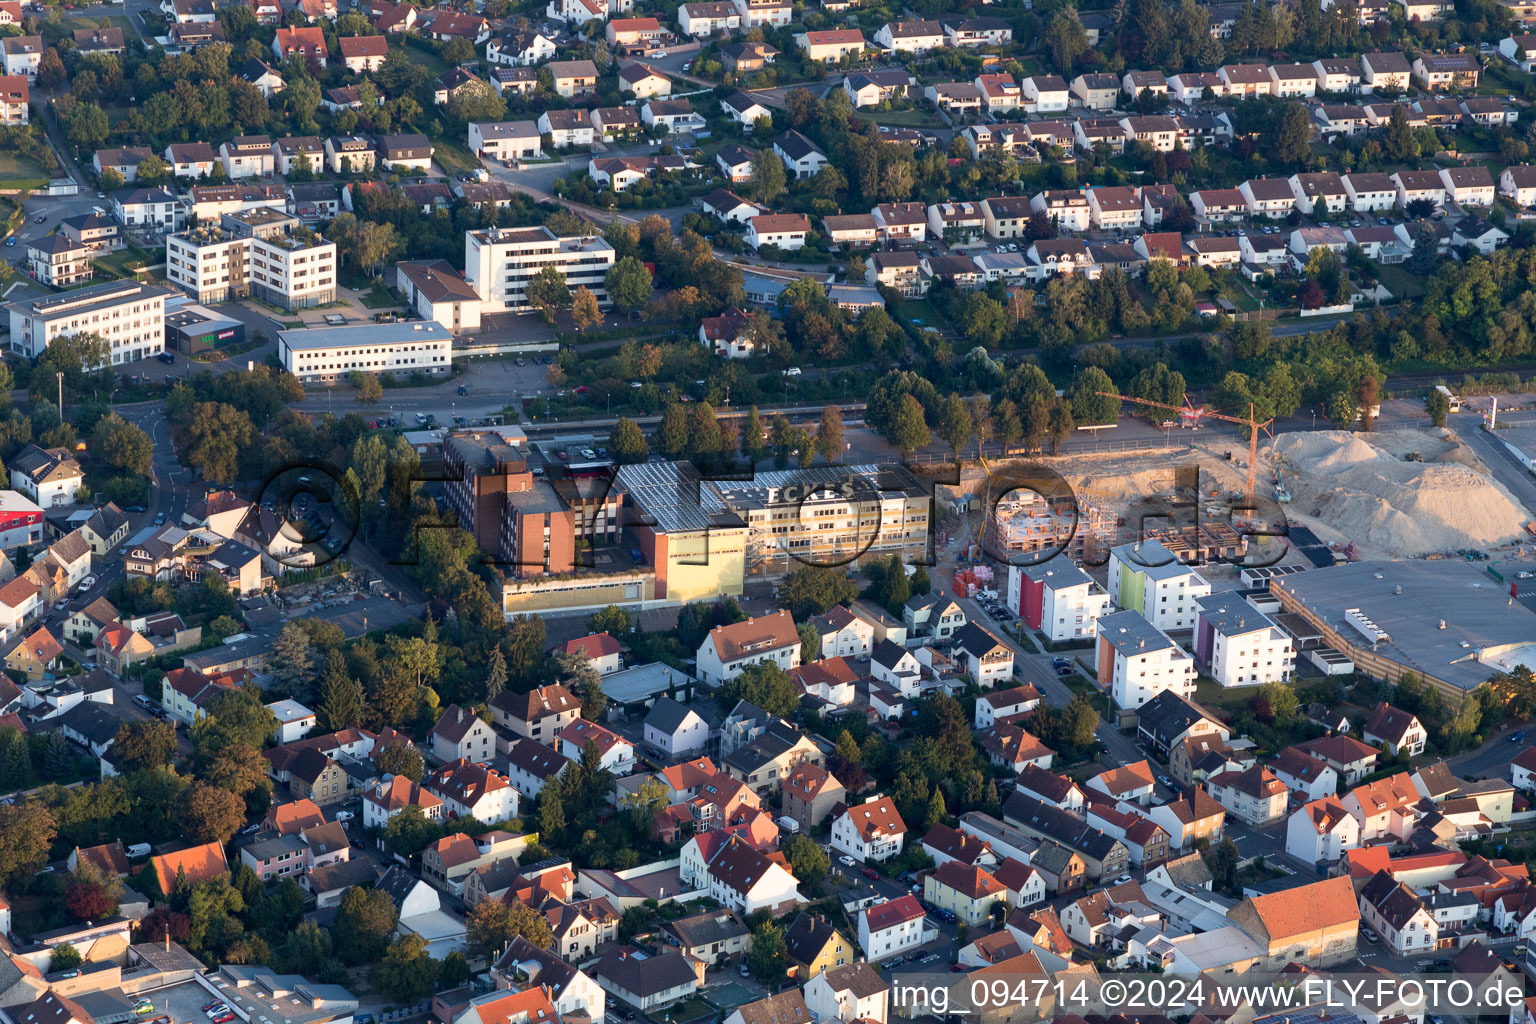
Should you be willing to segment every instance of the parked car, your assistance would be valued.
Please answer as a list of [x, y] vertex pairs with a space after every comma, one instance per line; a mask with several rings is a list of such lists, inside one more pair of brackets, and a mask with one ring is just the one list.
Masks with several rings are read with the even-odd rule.
[[872, 880], [877, 879], [880, 877], [879, 871], [872, 867], [866, 867], [861, 870], [861, 874], [865, 877]]
[[96, 579], [93, 575], [89, 575], [83, 578], [79, 586], [79, 591], [88, 591], [97, 583]]
[[847, 855], [839, 856], [839, 862], [848, 867], [853, 867], [857, 865], [857, 861], [851, 856]]
[[1516, 731], [1508, 737], [1509, 742], [1514, 743], [1524, 742], [1526, 735], [1524, 731]]

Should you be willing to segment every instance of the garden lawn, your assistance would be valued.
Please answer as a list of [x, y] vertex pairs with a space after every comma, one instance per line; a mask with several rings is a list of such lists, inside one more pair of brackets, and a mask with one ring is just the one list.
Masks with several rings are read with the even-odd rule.
[[1375, 267], [1375, 274], [1382, 285], [1388, 289], [1397, 300], [1418, 298], [1425, 294], [1425, 287], [1423, 278], [1413, 274], [1403, 264], [1390, 264]]
[[46, 183], [49, 178], [49, 171], [37, 160], [17, 152], [0, 150], [0, 182], [29, 181], [41, 181]]
[[482, 165], [467, 149], [452, 142], [441, 138], [433, 140], [433, 159], [449, 174], [457, 175], [480, 169]]
[[945, 124], [936, 113], [919, 108], [901, 110], [875, 111], [854, 111], [853, 117], [879, 125], [920, 128], [927, 127], [941, 127]]
[[130, 246], [125, 248], [112, 251], [94, 261], [98, 265], [119, 278], [134, 278], [137, 270], [164, 260], [163, 250], [146, 251], [136, 246]]

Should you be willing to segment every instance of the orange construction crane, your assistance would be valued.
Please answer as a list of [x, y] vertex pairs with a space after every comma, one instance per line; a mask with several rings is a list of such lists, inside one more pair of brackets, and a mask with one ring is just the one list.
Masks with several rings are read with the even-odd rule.
[[1212, 411], [1203, 406], [1196, 409], [1185, 394], [1183, 406], [1176, 406], [1111, 392], [1098, 392], [1103, 397], [1114, 397], [1123, 401], [1178, 412], [1182, 420], [1198, 423], [1201, 418], [1208, 417], [1247, 426], [1250, 432], [1250, 447], [1245, 491], [1248, 508], [1253, 508], [1258, 431], [1263, 430], [1269, 434], [1268, 428], [1273, 422], [1272, 418], [1260, 422], [1254, 417], [1252, 404], [1250, 404], [1250, 416], [1246, 419]]

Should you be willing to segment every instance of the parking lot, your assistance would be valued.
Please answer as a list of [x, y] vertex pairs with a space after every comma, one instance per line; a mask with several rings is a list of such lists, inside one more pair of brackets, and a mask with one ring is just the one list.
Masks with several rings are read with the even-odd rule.
[[151, 1018], [156, 1015], [167, 1015], [177, 1024], [206, 1024], [209, 1020], [202, 1007], [216, 998], [202, 985], [195, 982], [187, 982], [144, 994], [154, 1003], [154, 1013]]

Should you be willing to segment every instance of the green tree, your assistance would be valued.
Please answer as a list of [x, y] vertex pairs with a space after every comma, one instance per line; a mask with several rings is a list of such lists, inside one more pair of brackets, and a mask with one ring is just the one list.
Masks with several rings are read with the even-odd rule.
[[245, 804], [240, 798], [227, 790], [201, 781], [195, 781], [177, 797], [176, 808], [177, 817], [182, 823], [187, 837], [195, 843], [226, 842], [245, 822]]
[[742, 453], [755, 465], [768, 455], [768, 445], [757, 406], [752, 406], [749, 411], [747, 423], [742, 433], [740, 445]]
[[1065, 395], [1074, 421], [1080, 424], [1106, 424], [1115, 422], [1118, 418], [1121, 402], [1115, 395], [1117, 389], [1107, 373], [1095, 366], [1089, 366], [1082, 369], [1066, 391]]
[[83, 957], [76, 947], [68, 942], [52, 947], [48, 970], [51, 973], [73, 969], [79, 967], [83, 962]]
[[1267, 704], [1275, 721], [1280, 724], [1288, 723], [1296, 717], [1299, 709], [1299, 701], [1294, 688], [1286, 684], [1274, 682], [1261, 685], [1256, 694], [1257, 699]]
[[935, 825], [943, 823], [948, 814], [944, 794], [936, 784], [927, 805], [927, 810], [925, 818], [925, 829], [932, 829]]
[[48, 862], [50, 847], [58, 833], [58, 825], [52, 814], [41, 802], [30, 800], [12, 805], [0, 805], [0, 883], [8, 887], [33, 876]]
[[423, 755], [411, 744], [406, 742], [390, 743], [376, 752], [373, 759], [378, 770], [382, 773], [403, 776], [418, 784], [424, 776], [425, 766]]
[[787, 965], [787, 945], [781, 929], [775, 922], [770, 920], [762, 922], [753, 930], [746, 958], [747, 963], [754, 976], [760, 981], [771, 988], [783, 979]]
[[542, 913], [520, 902], [503, 903], [499, 900], [480, 900], [466, 917], [466, 939], [471, 950], [478, 955], [485, 956], [502, 951], [517, 937], [521, 937], [540, 949], [550, 949], [554, 944], [554, 937], [547, 920]]
[[1272, 151], [1276, 159], [1287, 164], [1304, 166], [1309, 163], [1311, 155], [1311, 124], [1305, 107], [1300, 102], [1292, 101], [1286, 103], [1280, 119]]
[[318, 725], [324, 730], [332, 732], [359, 725], [365, 718], [365, 696], [362, 684], [347, 671], [345, 656], [338, 651], [330, 651], [327, 656], [320, 689], [320, 700], [317, 710]]
[[758, 203], [771, 204], [785, 191], [786, 175], [784, 164], [772, 149], [765, 148], [754, 153], [751, 163], [751, 169], [747, 190], [749, 197]]
[[1089, 49], [1087, 34], [1074, 9], [1069, 6], [1057, 10], [1047, 23], [1041, 38], [1044, 48], [1050, 56], [1052, 64], [1057, 73], [1069, 77], [1077, 59]]
[[268, 668], [285, 695], [303, 700], [307, 694], [316, 668], [316, 653], [307, 634], [296, 620], [288, 620], [282, 627], [270, 646], [268, 658]]
[[398, 1003], [409, 1004], [418, 1002], [433, 993], [441, 964], [427, 952], [425, 937], [414, 933], [407, 933], [394, 941], [388, 948], [381, 962], [374, 966], [370, 974], [370, 985], [387, 999]]
[[662, 454], [671, 459], [681, 458], [688, 451], [689, 439], [689, 427], [687, 411], [682, 404], [673, 402], [666, 406], [656, 438], [656, 443]]
[[44, 774], [49, 778], [56, 780], [64, 780], [75, 774], [79, 765], [73, 749], [58, 729], [49, 732], [44, 743], [42, 765]]
[[541, 792], [538, 802], [537, 822], [541, 838], [547, 842], [553, 842], [564, 831], [566, 824], [563, 801], [557, 784], [549, 783]]
[[185, 462], [202, 473], [205, 480], [211, 483], [228, 484], [238, 479], [241, 454], [252, 446], [256, 429], [247, 413], [225, 403], [203, 402], [197, 404], [177, 446]]
[[386, 824], [384, 838], [385, 844], [392, 853], [405, 857], [413, 857], [427, 846], [443, 836], [443, 829], [437, 823], [426, 817], [419, 807], [413, 805], [392, 816]]
[[1426, 410], [1433, 424], [1438, 427], [1444, 427], [1450, 411], [1450, 403], [1444, 394], [1437, 390], [1431, 390], [1426, 397]]
[[149, 473], [152, 461], [153, 443], [148, 434], [136, 425], [128, 422], [115, 412], [101, 418], [92, 430], [90, 452], [92, 458], [121, 471], [142, 476]]
[[796, 834], [790, 836], [780, 844], [780, 850], [788, 861], [792, 872], [801, 885], [811, 890], [830, 872], [830, 860], [826, 851], [820, 845], [805, 835]]
[[799, 693], [789, 675], [775, 663], [763, 662], [747, 666], [736, 678], [724, 683], [720, 688], [718, 703], [731, 708], [740, 700], [746, 700], [772, 714], [788, 717], [794, 713], [799, 703]]
[[73, 145], [80, 148], [97, 147], [108, 138], [109, 124], [106, 113], [95, 103], [76, 101], [68, 110], [63, 119], [66, 138]]
[[638, 426], [632, 419], [621, 417], [614, 426], [610, 434], [609, 450], [620, 463], [629, 464], [644, 462], [649, 457], [649, 450], [643, 434]]
[[27, 742], [17, 729], [8, 727], [0, 731], [0, 747], [4, 748], [0, 756], [0, 786], [7, 790], [16, 790], [30, 787], [33, 779], [32, 764]]
[[958, 458], [959, 450], [969, 442], [972, 436], [974, 427], [967, 402], [956, 394], [951, 394], [945, 398], [939, 413], [938, 433], [951, 449], [952, 457]]
[[1406, 110], [1402, 104], [1395, 104], [1381, 139], [1382, 151], [1392, 162], [1416, 159], [1419, 154], [1418, 138], [1408, 121]]
[[[332, 927], [332, 937], [339, 956], [344, 962], [354, 965], [376, 962], [383, 956], [396, 927], [398, 915], [396, 907], [389, 894], [381, 890], [356, 886], [347, 890], [338, 906]], [[403, 816], [416, 808], [408, 808], [394, 817]]]
[[357, 372], [349, 376], [356, 390], [354, 397], [357, 404], [364, 404], [377, 403], [383, 399], [383, 387], [378, 374]]
[[824, 407], [818, 425], [815, 441], [816, 450], [829, 462], [838, 462], [844, 449], [844, 427], [840, 411], [836, 405], [829, 404]]
[[486, 698], [488, 702], [493, 700], [504, 690], [508, 676], [508, 672], [505, 655], [499, 642], [492, 649], [486, 672]]
[[178, 745], [175, 729], [170, 722], [154, 719], [141, 721], [125, 722], [118, 729], [112, 746], [114, 759], [120, 767], [126, 770], [166, 767], [172, 763], [177, 753]]
[[801, 620], [824, 613], [835, 605], [851, 603], [857, 596], [857, 586], [842, 569], [816, 566], [801, 566], [790, 572], [780, 584], [777, 595], [777, 605], [788, 610], [794, 619]]
[[564, 276], [558, 268], [552, 265], [546, 265], [538, 271], [526, 286], [526, 296], [529, 304], [541, 314], [547, 323], [554, 324], [557, 311], [570, 305], [573, 300]]
[[886, 440], [900, 452], [904, 461], [910, 459], [916, 450], [928, 444], [931, 439], [922, 406], [916, 398], [910, 394], [904, 396], [885, 433]]
[[821, 642], [821, 635], [815, 626], [806, 621], [797, 625], [797, 632], [801, 642], [801, 663], [808, 664], [820, 660]]
[[651, 273], [640, 260], [633, 257], [624, 257], [617, 260], [605, 275], [604, 286], [611, 301], [620, 311], [632, 315], [645, 308], [650, 302], [653, 286]]

